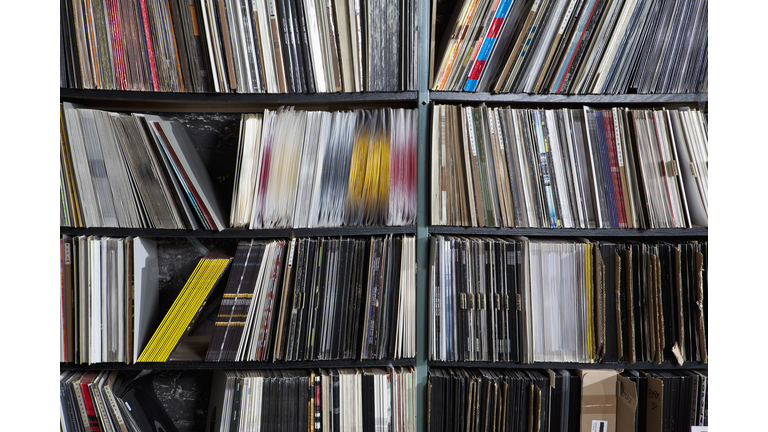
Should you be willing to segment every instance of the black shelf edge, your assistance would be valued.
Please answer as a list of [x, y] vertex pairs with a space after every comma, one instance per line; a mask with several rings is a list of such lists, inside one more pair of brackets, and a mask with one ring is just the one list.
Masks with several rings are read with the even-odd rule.
[[416, 366], [416, 361], [412, 358], [400, 359], [360, 360], [321, 360], [286, 362], [214, 362], [192, 361], [147, 362], [130, 364], [120, 363], [104, 363], [86, 364], [60, 363], [60, 370], [208, 370], [231, 369], [245, 370], [256, 369], [260, 370], [273, 369], [316, 369], [339, 368], [382, 367], [392, 366], [396, 367], [403, 366]]
[[534, 94], [504, 94], [461, 92], [431, 91], [430, 100], [434, 102], [461, 102], [512, 103], [543, 104], [612, 104], [616, 105], [681, 104], [708, 103], [708, 93], [692, 94], [629, 94], [607, 95], [570, 95], [548, 94], [544, 95]]
[[466, 235], [481, 235], [510, 236], [515, 235], [537, 237], [615, 237], [638, 238], [671, 237], [708, 237], [708, 227], [678, 228], [640, 229], [618, 229], [614, 228], [598, 229], [566, 228], [505, 228], [483, 227], [437, 226], [429, 226], [429, 234]]
[[497, 362], [454, 362], [428, 361], [428, 367], [474, 368], [505, 369], [611, 369], [646, 370], [704, 370], [708, 369], [708, 364], [701, 362], [686, 362], [682, 365], [678, 365], [670, 362], [664, 362], [660, 364], [649, 362], [625, 363], [585, 363], [563, 362], [519, 363]]
[[118, 101], [122, 103], [132, 102], [180, 105], [195, 104], [205, 105], [228, 104], [278, 105], [283, 104], [299, 105], [352, 103], [415, 102], [417, 98], [417, 91], [389, 92], [324, 93], [259, 93], [249, 94], [227, 93], [183, 93], [161, 92], [82, 89], [68, 89], [60, 88], [60, 100], [72, 101], [109, 102]]
[[366, 236], [375, 235], [398, 234], [416, 234], [416, 226], [372, 226], [370, 227], [304, 228], [272, 229], [253, 230], [241, 229], [226, 229], [222, 231], [198, 230], [156, 229], [112, 228], [80, 228], [60, 227], [60, 234], [73, 236], [84, 235], [113, 236], [117, 237], [138, 236], [147, 237], [170, 238], [174, 237], [189, 238], [277, 238], [310, 237]]
[[[355, 103], [416, 102], [419, 94], [415, 91], [389, 92], [317, 93], [256, 93], [250, 94], [228, 93], [187, 93], [78, 89], [68, 89], [60, 88], [60, 99], [70, 101], [109, 101], [155, 103], [183, 105], [190, 104], [263, 104], [267, 105], [292, 104], [301, 105]], [[504, 94], [464, 92], [430, 91], [430, 100], [436, 102], [469, 102], [551, 104], [685, 104], [708, 102], [708, 93], [656, 94], [579, 95], [539, 94], [520, 94], [516, 93]]]

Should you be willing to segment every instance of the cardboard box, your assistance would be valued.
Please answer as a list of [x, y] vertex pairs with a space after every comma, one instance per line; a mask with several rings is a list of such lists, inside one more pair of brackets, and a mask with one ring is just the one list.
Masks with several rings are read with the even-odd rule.
[[581, 412], [581, 432], [616, 432], [617, 410], [617, 396], [618, 372], [614, 370], [578, 370], [582, 381]]
[[619, 381], [617, 404], [617, 427], [619, 431], [635, 431], [635, 422], [638, 400], [637, 390], [634, 383], [629, 379], [623, 376], [619, 375], [617, 377]]

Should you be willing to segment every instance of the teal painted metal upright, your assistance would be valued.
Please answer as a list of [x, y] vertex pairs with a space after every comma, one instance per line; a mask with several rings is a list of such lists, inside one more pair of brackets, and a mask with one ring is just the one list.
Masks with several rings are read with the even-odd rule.
[[417, 377], [416, 396], [417, 431], [428, 432], [427, 418], [427, 378], [428, 368], [427, 364], [428, 342], [428, 271], [429, 267], [428, 256], [428, 242], [429, 208], [428, 177], [429, 170], [428, 147], [428, 129], [430, 104], [428, 83], [429, 69], [430, 7], [431, 0], [419, 0], [418, 69], [418, 189], [416, 249], [417, 258], [416, 333], [416, 373]]

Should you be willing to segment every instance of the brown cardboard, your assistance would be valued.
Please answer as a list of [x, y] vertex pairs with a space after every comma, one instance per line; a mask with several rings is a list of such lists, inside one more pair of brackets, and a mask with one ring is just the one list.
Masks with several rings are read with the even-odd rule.
[[617, 431], [633, 431], [635, 426], [635, 420], [638, 398], [635, 384], [627, 378], [621, 375], [617, 375], [619, 385], [617, 403]]
[[657, 255], [654, 255], [655, 275], [656, 277], [655, 288], [657, 303], [658, 327], [659, 343], [657, 351], [657, 358], [656, 362], [660, 364], [663, 360], [663, 351], [666, 344], [666, 339], [664, 330], [667, 325], [664, 320], [664, 316], [663, 312], [664, 308], [663, 298], [661, 294], [661, 262]]
[[697, 303], [698, 309], [699, 335], [701, 359], [706, 363], [708, 362], [708, 354], [706, 342], [706, 333], [704, 317], [703, 302], [703, 254], [697, 252], [695, 255], [695, 273], [698, 302]]
[[541, 424], [542, 422], [541, 414], [542, 406], [542, 392], [540, 388], [534, 387], [535, 402], [534, 406], [533, 421], [533, 432], [547, 432], [542, 430]]
[[679, 365], [683, 364], [685, 360], [681, 349], [677, 341], [676, 341], [671, 349], [672, 352]]
[[681, 252], [679, 247], [674, 247], [675, 271], [675, 288], [677, 295], [677, 299], [678, 312], [677, 316], [678, 320], [678, 339], [673, 348], [673, 352], [679, 364], [683, 364], [685, 361], [685, 357], [691, 355], [691, 353], [683, 352], [683, 347], [685, 347], [685, 335], [684, 328], [685, 319], [683, 311], [683, 294], [682, 273]]
[[504, 399], [502, 392], [502, 386], [498, 383], [493, 383], [494, 393], [494, 420], [492, 424], [493, 428], [491, 429], [494, 431], [501, 431], [502, 411], [502, 406]]
[[641, 372], [646, 376], [648, 392], [647, 397], [646, 414], [646, 432], [662, 432], [663, 418], [663, 384], [662, 380], [653, 377], [647, 373]]
[[650, 341], [646, 345], [647, 352], [645, 354], [646, 359], [653, 362], [656, 349], [656, 328], [655, 324], [656, 314], [655, 301], [653, 279], [653, 266], [651, 257], [649, 253], [646, 263], [645, 293], [647, 297], [648, 310], [647, 315], [648, 315], [649, 331], [648, 336]]
[[660, 354], [662, 343], [660, 335], [663, 335], [663, 327], [661, 327], [660, 316], [661, 308], [659, 304], [659, 299], [657, 291], [658, 284], [657, 281], [657, 257], [651, 253], [649, 256], [648, 290], [649, 300], [649, 310], [651, 329], [651, 360], [657, 363], [661, 363], [661, 358]]
[[578, 370], [582, 383], [581, 412], [581, 432], [591, 432], [592, 420], [607, 421], [607, 427], [606, 432], [616, 432], [617, 408], [617, 378], [618, 372], [615, 370]]
[[604, 279], [605, 275], [605, 267], [599, 247], [594, 247], [595, 257], [595, 275], [596, 279], [595, 290], [595, 305], [596, 311], [595, 315], [596, 329], [596, 354], [597, 358], [602, 359], [605, 353], [605, 285]]
[[534, 399], [535, 395], [534, 391], [535, 387], [531, 382], [529, 385], [529, 402], [530, 400], [529, 407], [528, 419], [529, 417], [528, 426], [528, 432], [539, 432], [534, 430], [534, 421], [539, 417], [537, 412], [534, 416], [535, 404]]
[[632, 250], [628, 248], [625, 252], [625, 260], [627, 264], [626, 279], [625, 285], [627, 293], [627, 303], [629, 334], [629, 345], [628, 350], [629, 362], [633, 363], [636, 362], [635, 334], [635, 330], [633, 306], [634, 302], [633, 295], [633, 277], [632, 254]]
[[470, 386], [471, 386], [470, 391], [471, 411], [469, 415], [467, 420], [468, 426], [468, 430], [477, 430], [479, 427], [479, 399], [478, 384], [477, 379], [472, 379]]
[[501, 396], [500, 411], [499, 429], [496, 429], [503, 432], [506, 424], [503, 420], [507, 418], [507, 406], [509, 391], [509, 384], [506, 382], [502, 382]]
[[616, 310], [617, 342], [617, 346], [618, 358], [620, 359], [624, 357], [624, 348], [622, 326], [622, 321], [621, 319], [622, 315], [621, 294], [620, 296], [622, 286], [621, 281], [621, 257], [619, 253], [615, 253], [615, 300], [616, 298], [615, 306]]

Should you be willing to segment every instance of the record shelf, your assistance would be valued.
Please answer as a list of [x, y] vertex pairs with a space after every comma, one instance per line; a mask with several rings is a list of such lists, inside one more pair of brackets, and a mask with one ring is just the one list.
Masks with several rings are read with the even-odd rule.
[[107, 228], [77, 228], [61, 227], [60, 233], [72, 236], [79, 235], [94, 235], [124, 237], [129, 236], [137, 236], [161, 238], [177, 237], [182, 238], [238, 239], [261, 238], [285, 238], [317, 236], [337, 237], [344, 236], [367, 236], [393, 234], [416, 234], [416, 226], [367, 226], [365, 227], [310, 228], [270, 229], [257, 230], [237, 229], [226, 229], [221, 231], [205, 230], [155, 229]]
[[74, 364], [62, 364], [62, 368], [73, 370], [146, 370], [169, 371], [182, 371], [193, 370], [206, 371], [219, 369], [236, 370], [260, 370], [307, 369], [350, 368], [405, 366], [415, 366], [415, 359], [385, 359], [383, 360], [322, 360], [279, 362], [218, 362], [184, 361], [150, 362], [130, 364], [118, 363], [99, 363], [90, 365]]
[[[376, 93], [282, 94], [203, 94], [60, 89], [60, 100], [88, 108], [127, 112], [150, 112], [171, 117], [184, 123], [196, 143], [206, 147], [197, 149], [212, 176], [227, 177], [215, 185], [219, 196], [224, 200], [223, 207], [228, 208], [236, 159], [239, 112], [257, 112], [282, 106], [293, 106], [299, 109], [343, 110], [353, 108], [397, 107], [416, 107], [416, 92]], [[366, 237], [393, 234], [417, 234], [417, 225], [404, 226], [373, 226], [317, 228], [197, 230], [114, 228], [100, 227], [86, 228], [60, 227], [61, 236], [147, 237], [157, 239], [161, 278], [160, 297], [162, 318], [189, 273], [201, 251], [223, 246], [233, 247], [236, 240], [253, 239], [286, 239], [302, 237]], [[104, 363], [86, 364], [60, 363], [60, 370], [84, 371], [89, 370], [152, 371], [156, 376], [155, 386], [173, 392], [157, 395], [180, 432], [191, 432], [204, 429], [213, 370], [313, 370], [337, 368], [416, 367], [415, 358], [372, 360], [317, 360], [282, 362], [217, 362], [170, 360], [163, 363]]]
[[431, 226], [428, 231], [432, 234], [464, 235], [503, 236], [514, 236], [512, 235], [539, 237], [552, 237], [625, 238], [704, 238], [708, 236], [708, 227], [682, 228], [636, 229], [607, 228], [603, 229], [563, 228], [504, 228], [482, 227], [438, 226]]
[[318, 108], [331, 107], [338, 109], [349, 107], [370, 107], [385, 106], [398, 107], [415, 105], [417, 91], [393, 92], [380, 92], [285, 94], [259, 93], [251, 94], [227, 93], [181, 93], [72, 89], [60, 89], [60, 99], [94, 108], [112, 110], [145, 110], [149, 107], [156, 111], [177, 112], [249, 112], [287, 105]]
[[428, 361], [429, 366], [434, 367], [469, 368], [504, 369], [588, 369], [592, 370], [609, 369], [665, 370], [698, 370], [707, 369], [707, 364], [702, 362], [686, 362], [682, 365], [677, 365], [670, 362], [663, 362], [659, 364], [652, 362], [620, 363], [584, 363], [562, 362], [539, 362], [527, 364], [502, 362], [454, 362]]
[[[430, 106], [441, 105], [479, 106], [541, 109], [580, 108], [584, 106], [606, 109], [613, 107], [644, 108], [694, 108], [706, 113], [708, 109], [708, 93], [646, 94], [540, 94], [455, 91], [431, 91], [427, 94]], [[566, 239], [585, 238], [596, 241], [626, 240], [630, 242], [687, 240], [696, 241], [708, 241], [708, 227], [652, 229], [627, 229], [541, 228], [506, 228], [428, 225], [428, 234], [462, 237], [476, 236], [486, 238], [494, 238], [502, 236], [524, 236], [530, 239]], [[473, 369], [479, 377], [484, 373], [480, 370], [554, 370], [558, 369], [676, 371], [708, 371], [707, 362], [687, 361], [681, 365], [668, 361], [659, 364], [652, 362], [584, 363], [550, 362], [517, 363], [497, 361], [442, 361], [429, 359], [426, 364], [431, 368]], [[441, 36], [450, 34], [450, 17], [453, 10], [464, 3], [460, 0], [434, 0], [433, 23], [433, 49], [437, 49]], [[434, 58], [434, 70], [430, 72], [436, 76], [439, 58]], [[438, 403], [446, 395], [438, 393]], [[471, 141], [464, 137], [465, 146]], [[580, 430], [585, 431], [583, 423]], [[420, 194], [420, 198], [429, 196]], [[427, 283], [427, 289], [433, 288]], [[440, 415], [433, 411], [431, 415]]]
[[[430, 367], [536, 369], [592, 369], [707, 370], [707, 363], [689, 362], [679, 366], [666, 363], [613, 363], [605, 364], [555, 363], [443, 362], [428, 360], [429, 284], [429, 234], [499, 236], [621, 238], [633, 240], [648, 238], [668, 239], [677, 238], [699, 240], [708, 238], [708, 228], [638, 230], [634, 229], [587, 229], [493, 228], [434, 226], [430, 225], [429, 178], [430, 121], [433, 103], [551, 108], [559, 108], [579, 105], [675, 107], [686, 106], [707, 109], [708, 94], [549, 95], [503, 94], [429, 91], [430, 30], [419, 31], [418, 52], [418, 91], [383, 93], [270, 94], [122, 92], [116, 91], [60, 89], [60, 100], [92, 108], [129, 112], [179, 113], [179, 117], [194, 119], [200, 132], [216, 135], [209, 153], [202, 156], [213, 177], [234, 166], [238, 121], [233, 113], [252, 112], [287, 105], [307, 109], [335, 109], [382, 107], [403, 107], [418, 108], [417, 214], [416, 225], [400, 227], [350, 227], [310, 229], [239, 230], [207, 231], [127, 229], [113, 228], [60, 228], [61, 235], [136, 236], [154, 237], [168, 241], [189, 239], [192, 244], [199, 238], [212, 243], [230, 241], [234, 239], [339, 236], [365, 236], [391, 234], [416, 234], [416, 355], [415, 359], [272, 362], [215, 363], [184, 361], [130, 364], [103, 363], [90, 365], [60, 364], [62, 370], [96, 370], [159, 371], [166, 394], [158, 395], [171, 416], [182, 413], [173, 418], [180, 432], [204, 430], [212, 370], [218, 369], [314, 369], [395, 366], [414, 366], [416, 373], [415, 401], [418, 432], [428, 432], [427, 380]], [[430, 5], [446, 16], [445, 10], [453, 7], [454, 0], [441, 1], [419, 0], [419, 28], [429, 30], [431, 19]], [[228, 199], [232, 183], [231, 177], [220, 186], [219, 195]], [[219, 129], [212, 131], [205, 117], [210, 117]]]
[[584, 95], [534, 94], [498, 93], [466, 92], [432, 91], [430, 95], [431, 102], [446, 103], [464, 103], [469, 104], [482, 103], [497, 105], [505, 104], [546, 106], [593, 105], [630, 106], [640, 105], [645, 106], [706, 105], [708, 98], [708, 94], [627, 94], [605, 95], [592, 94]]

